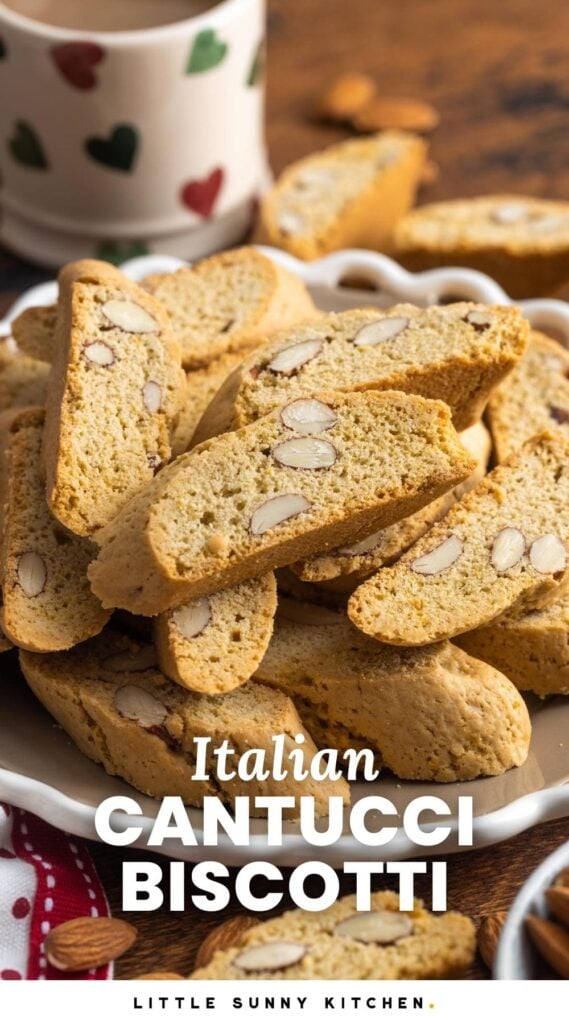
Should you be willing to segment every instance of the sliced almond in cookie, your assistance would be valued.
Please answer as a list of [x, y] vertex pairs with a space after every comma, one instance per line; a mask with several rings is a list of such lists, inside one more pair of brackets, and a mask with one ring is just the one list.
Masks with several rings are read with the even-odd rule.
[[289, 346], [276, 354], [266, 368], [272, 372], [287, 375], [291, 374], [302, 366], [316, 357], [321, 351], [324, 343], [319, 339], [312, 339]]
[[83, 351], [86, 359], [90, 362], [96, 365], [104, 367], [112, 365], [115, 360], [115, 355], [113, 349], [108, 345], [102, 342], [95, 341], [85, 346]]
[[385, 531], [381, 530], [360, 541], [348, 546], [338, 549], [341, 554], [352, 555], [357, 555], [369, 553], [371, 551], [376, 547], [382, 535]]
[[412, 933], [413, 929], [412, 921], [407, 915], [391, 911], [383, 910], [362, 912], [346, 918], [334, 927], [334, 934], [366, 943], [371, 943], [385, 945], [394, 943]]
[[252, 514], [250, 522], [250, 532], [254, 535], [261, 535], [277, 526], [281, 523], [309, 509], [311, 504], [303, 495], [293, 493], [276, 496], [259, 505]]
[[143, 399], [145, 407], [150, 414], [154, 414], [160, 411], [162, 400], [162, 388], [155, 380], [148, 380], [143, 389]]
[[477, 330], [481, 332], [490, 327], [492, 323], [492, 317], [486, 313], [479, 310], [472, 310], [465, 316], [465, 321], [467, 322]]
[[281, 419], [284, 425], [290, 429], [303, 434], [317, 434], [333, 428], [337, 421], [337, 415], [331, 407], [316, 399], [298, 399], [285, 406], [281, 412]]
[[452, 566], [458, 559], [463, 551], [463, 543], [456, 535], [452, 534], [434, 549], [411, 562], [409, 567], [415, 572], [424, 575], [436, 575]]
[[201, 634], [207, 627], [211, 619], [211, 607], [209, 601], [205, 596], [187, 605], [182, 606], [174, 611], [172, 617], [177, 628], [183, 636], [189, 639], [193, 638]]
[[408, 327], [410, 322], [408, 318], [404, 317], [395, 316], [393, 317], [385, 317], [369, 324], [360, 329], [353, 340], [353, 344], [360, 347], [367, 346], [374, 346], [383, 342], [392, 340]]
[[18, 581], [25, 595], [29, 598], [33, 598], [38, 596], [43, 592], [47, 578], [47, 569], [44, 560], [35, 552], [26, 552], [20, 556], [17, 566], [17, 575]]
[[280, 443], [274, 446], [272, 452], [274, 458], [280, 465], [292, 468], [305, 469], [320, 469], [332, 467], [337, 459], [337, 452], [333, 444], [323, 439], [308, 436], [295, 438]]
[[494, 567], [498, 572], [506, 571], [518, 564], [524, 555], [526, 547], [526, 541], [524, 536], [519, 529], [512, 527], [506, 527], [499, 532], [494, 541], [491, 554], [491, 560]]
[[491, 213], [491, 219], [496, 223], [502, 225], [512, 225], [527, 220], [529, 215], [528, 208], [525, 203], [509, 203], [496, 207]]
[[308, 951], [308, 947], [301, 943], [285, 941], [274, 941], [257, 946], [250, 946], [233, 959], [234, 966], [249, 973], [264, 971], [277, 971], [293, 966], [301, 961]]
[[531, 544], [529, 555], [531, 564], [539, 573], [548, 574], [553, 574], [561, 572], [566, 568], [567, 560], [567, 552], [565, 547], [561, 540], [554, 534], [546, 534], [538, 538]]
[[114, 701], [115, 707], [121, 716], [134, 721], [143, 728], [148, 729], [162, 725], [168, 714], [166, 707], [151, 694], [143, 688], [128, 684], [116, 691]]
[[161, 330], [157, 320], [137, 303], [131, 300], [109, 299], [102, 307], [102, 312], [114, 326], [129, 333], [157, 333]]
[[278, 216], [278, 228], [284, 235], [292, 235], [300, 233], [304, 226], [304, 219], [300, 213], [292, 210], [282, 210]]

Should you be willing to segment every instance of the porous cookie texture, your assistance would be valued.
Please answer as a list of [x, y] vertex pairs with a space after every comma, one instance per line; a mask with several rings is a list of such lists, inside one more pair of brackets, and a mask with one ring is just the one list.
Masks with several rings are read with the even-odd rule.
[[486, 775], [498, 775], [525, 762], [529, 748], [530, 720], [523, 700], [513, 684], [497, 670], [469, 656], [447, 641], [421, 649], [403, 649], [379, 644], [358, 631], [342, 612], [280, 598], [274, 633], [267, 652], [254, 677], [259, 681], [277, 687], [294, 701], [319, 746], [346, 747], [372, 748], [386, 767], [401, 778], [442, 782], [462, 781]]
[[345, 247], [362, 247], [383, 251], [391, 246], [394, 226], [413, 204], [426, 157], [426, 145], [419, 137], [403, 132], [386, 132], [362, 139], [344, 141], [290, 165], [261, 200], [257, 231], [258, 240], [286, 250], [303, 259], [311, 260]]
[[395, 246], [398, 259], [411, 270], [422, 270], [449, 264], [472, 267], [488, 274], [499, 282], [511, 296], [520, 298], [548, 293], [562, 286], [569, 278], [569, 203], [507, 194], [453, 200], [429, 204], [412, 210], [398, 222], [395, 233]]
[[85, 571], [96, 550], [92, 541], [73, 535], [55, 520], [48, 508], [40, 472], [40, 460], [43, 424], [43, 410], [23, 410], [12, 420], [8, 449], [8, 475], [5, 493], [4, 529], [1, 550], [0, 570], [3, 598], [0, 620], [4, 632], [18, 647], [41, 652], [65, 650], [99, 633], [110, 617], [90, 589]]
[[312, 322], [275, 335], [241, 363], [215, 397], [196, 432], [196, 441], [252, 422], [280, 405], [315, 390], [358, 391], [395, 389], [445, 401], [452, 410], [455, 427], [462, 431], [479, 420], [491, 391], [517, 363], [526, 349], [529, 327], [517, 308], [460, 303], [423, 309], [405, 303], [386, 310], [364, 309], [323, 316]]
[[276, 606], [276, 582], [273, 574], [269, 573], [258, 579], [247, 580], [221, 592], [197, 599], [159, 616], [154, 621], [154, 637], [159, 665], [166, 676], [191, 690], [209, 693], [223, 693], [234, 689], [248, 680], [260, 663], [271, 637]]
[[79, 535], [91, 536], [118, 512], [125, 502], [145, 485], [170, 458], [169, 432], [180, 403], [184, 381], [179, 349], [162, 305], [109, 264], [87, 260], [68, 265], [61, 272], [56, 352], [49, 383], [43, 452], [48, 499], [52, 512], [61, 523]]
[[[143, 793], [156, 797], [177, 794], [189, 805], [201, 806], [204, 796], [218, 796], [230, 804], [236, 796], [276, 795], [315, 796], [317, 810], [327, 813], [329, 796], [334, 795], [349, 799], [349, 787], [345, 781], [297, 781], [289, 775], [284, 781], [277, 781], [271, 776], [262, 782], [219, 778], [210, 752], [227, 739], [236, 754], [229, 756], [227, 774], [232, 774], [239, 756], [250, 749], [266, 750], [272, 764], [273, 736], [285, 734], [285, 755], [298, 745], [308, 760], [317, 752], [293, 705], [285, 695], [278, 700], [274, 690], [252, 682], [229, 694], [213, 696], [191, 693], [168, 680], [157, 668], [154, 648], [108, 630], [98, 638], [64, 654], [42, 655], [20, 652], [21, 669], [31, 689], [88, 758], [101, 763], [109, 774], [120, 776]], [[196, 750], [194, 737], [211, 737], [207, 765], [208, 780], [194, 779]], [[304, 733], [304, 742], [296, 744], [295, 737]]]
[[497, 387], [490, 397], [487, 410], [487, 415], [495, 446], [497, 459], [501, 461], [522, 445], [524, 441], [545, 430], [558, 430], [569, 439], [569, 351], [553, 340], [538, 332], [532, 331], [527, 352], [505, 381]]
[[0, 413], [13, 408], [34, 407], [43, 406], [45, 402], [50, 365], [26, 356], [15, 356], [10, 353], [3, 353], [0, 357]]
[[226, 379], [241, 361], [242, 353], [229, 353], [218, 358], [204, 368], [187, 372], [180, 408], [175, 417], [171, 434], [172, 457], [176, 458], [190, 449], [193, 444], [193, 438], [200, 419], [213, 398]]
[[421, 901], [416, 900], [410, 912], [399, 912], [399, 896], [390, 890], [372, 893], [370, 911], [357, 912], [355, 895], [346, 896], [324, 911], [312, 912], [297, 909], [261, 923], [246, 931], [234, 947], [218, 951], [207, 965], [193, 972], [192, 980], [358, 980], [441, 979], [461, 976], [473, 961], [476, 944], [474, 923], [467, 917], [450, 911], [436, 916], [426, 911]]
[[537, 609], [524, 614], [510, 613], [480, 629], [464, 634], [456, 640], [463, 649], [487, 662], [506, 674], [520, 690], [529, 690], [542, 697], [558, 694], [569, 695], [569, 596], [562, 596], [560, 600], [542, 609]]
[[479, 422], [459, 435], [461, 442], [476, 460], [476, 469], [465, 481], [408, 518], [373, 533], [364, 538], [354, 539], [353, 543], [299, 563], [292, 567], [302, 580], [309, 582], [336, 581], [342, 592], [351, 592], [360, 580], [383, 566], [392, 564], [437, 521], [444, 516], [451, 506], [465, 494], [476, 486], [485, 475], [492, 446], [490, 436], [483, 424]]
[[349, 616], [360, 629], [386, 643], [409, 646], [426, 644], [475, 629], [504, 614], [509, 608], [527, 609], [553, 602], [566, 580], [569, 533], [569, 441], [558, 434], [544, 434], [533, 439], [493, 471], [391, 567], [382, 569], [356, 590], [349, 602]]
[[446, 405], [397, 392], [350, 394], [323, 393], [311, 396], [308, 420], [304, 403], [290, 403], [252, 425], [209, 441], [176, 460], [99, 534], [100, 552], [88, 571], [92, 587], [103, 603], [150, 616], [226, 588], [353, 537], [354, 532], [397, 521], [467, 477], [474, 467], [471, 457], [459, 443]]
[[57, 314], [57, 305], [48, 306], [36, 306], [28, 308], [21, 313], [11, 324], [12, 335], [20, 351], [28, 356], [46, 363], [51, 363], [54, 355]]
[[214, 255], [192, 266], [172, 273], [150, 276], [142, 284], [161, 301], [169, 314], [174, 331], [181, 345], [183, 363], [186, 368], [198, 368], [209, 364], [223, 355], [253, 347], [272, 332], [313, 316], [315, 308], [309, 293], [300, 278], [276, 264], [253, 247], [244, 247]]

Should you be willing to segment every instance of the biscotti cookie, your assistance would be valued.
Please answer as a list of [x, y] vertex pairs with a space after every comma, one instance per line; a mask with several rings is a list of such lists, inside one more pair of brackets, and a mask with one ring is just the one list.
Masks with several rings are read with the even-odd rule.
[[356, 980], [442, 979], [462, 976], [475, 956], [476, 941], [474, 924], [468, 917], [452, 912], [434, 915], [426, 911], [421, 901], [416, 900], [410, 912], [399, 912], [399, 896], [391, 890], [371, 893], [371, 910], [357, 913], [355, 896], [345, 896], [325, 911], [311, 912], [297, 909], [258, 924], [245, 932], [234, 947], [217, 951], [207, 965], [193, 972], [191, 980]]
[[493, 392], [488, 403], [487, 414], [494, 441], [498, 461], [502, 461], [531, 437], [545, 430], [559, 430], [569, 439], [569, 352], [556, 342], [538, 332], [533, 331], [530, 336], [530, 344], [524, 356], [506, 380]]
[[0, 356], [0, 412], [10, 409], [44, 405], [50, 368], [48, 364], [26, 356], [14, 356], [10, 354]]
[[[279, 701], [274, 690], [252, 682], [229, 694], [212, 696], [192, 693], [167, 680], [157, 669], [154, 649], [108, 630], [102, 636], [63, 654], [42, 655], [20, 652], [22, 672], [33, 691], [86, 756], [102, 764], [108, 774], [120, 776], [143, 793], [156, 797], [177, 794], [189, 805], [201, 806], [204, 796], [218, 796], [231, 804], [236, 796], [275, 795], [314, 796], [319, 813], [327, 812], [328, 796], [341, 795], [347, 803], [350, 789], [345, 781], [297, 781], [289, 775], [285, 780], [248, 781], [222, 778], [215, 772], [215, 760], [210, 753], [226, 739], [236, 753], [228, 758], [227, 774], [231, 776], [239, 755], [254, 747], [272, 753], [275, 735], [286, 734], [290, 749], [296, 746], [295, 737], [304, 733], [304, 742], [297, 744], [308, 760], [317, 752], [290, 699], [283, 695]], [[192, 778], [197, 752], [194, 737], [210, 737], [206, 768], [210, 780]]]
[[530, 328], [517, 308], [460, 303], [424, 309], [405, 304], [386, 310], [367, 309], [327, 315], [286, 332], [280, 332], [244, 360], [216, 395], [196, 432], [196, 443], [226, 429], [234, 429], [260, 418], [279, 405], [315, 390], [358, 391], [395, 389], [445, 401], [452, 410], [455, 428], [462, 431], [479, 420], [491, 391], [518, 362], [526, 348]]
[[142, 284], [161, 301], [169, 314], [174, 331], [181, 345], [183, 363], [186, 368], [197, 368], [208, 365], [222, 355], [252, 348], [272, 332], [312, 317], [316, 310], [309, 294], [300, 278], [278, 265], [253, 247], [244, 247], [217, 254], [176, 272], [148, 277]]
[[357, 631], [343, 613], [280, 598], [274, 633], [265, 656], [254, 676], [258, 681], [277, 687], [306, 710], [318, 746], [334, 745], [348, 730], [354, 747], [372, 747], [387, 768], [401, 778], [445, 782], [465, 780], [484, 775], [497, 775], [526, 761], [530, 736], [529, 716], [517, 689], [506, 677], [447, 642], [420, 649], [402, 649], [379, 644]]
[[342, 592], [351, 592], [359, 579], [364, 578], [383, 566], [394, 562], [437, 521], [444, 516], [451, 506], [465, 494], [476, 486], [485, 475], [492, 446], [489, 433], [480, 421], [459, 435], [461, 442], [476, 461], [476, 468], [468, 479], [408, 518], [343, 547], [296, 564], [292, 568], [303, 580], [309, 582], [336, 581], [342, 578]]
[[152, 615], [225, 588], [331, 546], [336, 547], [357, 531], [388, 524], [410, 514], [468, 476], [474, 466], [452, 427], [447, 405], [396, 392], [349, 394], [323, 393], [289, 404], [250, 426], [205, 443], [172, 463], [99, 534], [100, 554], [88, 571], [92, 587], [106, 606], [118, 606], [137, 613]]
[[411, 270], [423, 270], [441, 266], [456, 265], [474, 268], [494, 277], [511, 296], [519, 298], [550, 293], [563, 285], [569, 278], [569, 203], [512, 195], [491, 195], [429, 204], [411, 211], [398, 222], [395, 232], [395, 246], [398, 259]]
[[487, 662], [506, 674], [519, 689], [532, 691], [542, 698], [555, 694], [569, 694], [569, 596], [562, 596], [560, 600], [542, 609], [537, 609], [524, 614], [510, 613], [482, 628], [462, 635], [457, 641], [463, 649]]
[[558, 434], [543, 434], [526, 443], [517, 453], [493, 470], [475, 489], [464, 497], [392, 567], [384, 568], [359, 587], [349, 601], [349, 616], [359, 629], [386, 643], [411, 646], [426, 644], [480, 627], [513, 608], [526, 609], [553, 602], [566, 578], [569, 535], [569, 441]]
[[57, 522], [48, 509], [40, 469], [43, 417], [43, 410], [24, 410], [12, 420], [8, 452], [8, 475], [0, 565], [3, 599], [0, 620], [4, 632], [17, 646], [34, 651], [57, 651], [69, 648], [99, 633], [107, 622], [109, 614], [91, 592], [85, 572], [97, 549], [89, 540], [74, 536]]
[[30, 307], [23, 311], [11, 324], [12, 335], [20, 351], [28, 356], [50, 364], [53, 358], [57, 317], [57, 305]]
[[260, 663], [271, 637], [276, 606], [276, 582], [273, 574], [269, 573], [259, 579], [247, 580], [221, 592], [201, 598], [159, 616], [154, 621], [154, 639], [159, 665], [165, 675], [188, 689], [208, 693], [223, 693], [234, 689], [248, 680]]
[[58, 340], [48, 388], [43, 454], [45, 465], [48, 502], [57, 519], [76, 534], [91, 536], [114, 516], [129, 498], [142, 488], [171, 457], [169, 432], [179, 407], [185, 378], [180, 365], [180, 352], [162, 305], [109, 264], [87, 260], [68, 265], [61, 271], [57, 329]]
[[219, 358], [203, 369], [190, 371], [186, 375], [186, 379], [180, 408], [174, 419], [171, 437], [172, 458], [176, 458], [190, 449], [197, 426], [204, 412], [225, 380], [242, 360], [242, 353], [229, 353]]
[[426, 157], [426, 145], [420, 138], [409, 133], [387, 132], [361, 139], [344, 141], [290, 165], [261, 200], [256, 238], [287, 251], [303, 259], [311, 260], [345, 247], [360, 247], [385, 251], [392, 243], [394, 226], [413, 204]]

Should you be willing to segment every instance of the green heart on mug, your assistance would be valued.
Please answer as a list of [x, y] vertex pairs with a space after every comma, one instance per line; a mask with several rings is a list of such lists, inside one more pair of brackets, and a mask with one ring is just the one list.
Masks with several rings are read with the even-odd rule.
[[9, 149], [14, 159], [19, 163], [27, 167], [46, 170], [49, 165], [39, 136], [35, 130], [27, 121], [17, 121], [15, 127], [15, 132], [9, 143]]
[[203, 29], [196, 37], [193, 43], [186, 69], [187, 74], [201, 73], [213, 69], [223, 61], [228, 51], [228, 45], [216, 37], [214, 29]]
[[250, 68], [246, 81], [247, 87], [254, 87], [260, 83], [263, 77], [265, 60], [265, 50], [264, 39], [257, 46], [253, 56]]
[[95, 254], [96, 258], [106, 261], [115, 265], [119, 265], [129, 259], [146, 255], [149, 253], [149, 249], [145, 242], [119, 242], [107, 241], [99, 244], [96, 249]]
[[132, 171], [138, 147], [138, 132], [133, 126], [126, 124], [119, 124], [114, 127], [110, 136], [106, 139], [94, 136], [88, 138], [85, 142], [86, 151], [93, 160], [107, 167], [124, 172]]

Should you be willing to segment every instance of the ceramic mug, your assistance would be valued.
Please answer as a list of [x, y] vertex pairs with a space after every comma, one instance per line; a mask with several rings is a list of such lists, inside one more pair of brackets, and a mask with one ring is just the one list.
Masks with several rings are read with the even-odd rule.
[[159, 27], [125, 32], [88, 33], [53, 27], [16, 14], [0, 2], [0, 170], [2, 175], [0, 241], [24, 257], [52, 266], [87, 255], [117, 261], [155, 251], [191, 259], [241, 240], [249, 224], [255, 200], [267, 177], [263, 116], [263, 71], [265, 0], [226, 0], [187, 20]]

